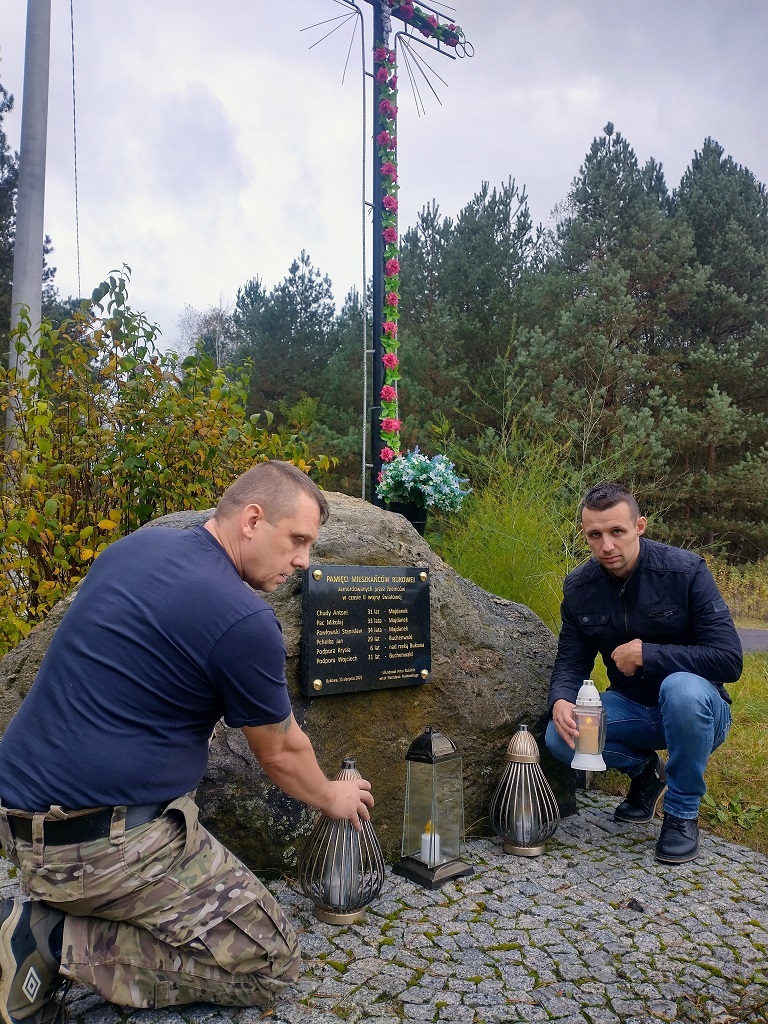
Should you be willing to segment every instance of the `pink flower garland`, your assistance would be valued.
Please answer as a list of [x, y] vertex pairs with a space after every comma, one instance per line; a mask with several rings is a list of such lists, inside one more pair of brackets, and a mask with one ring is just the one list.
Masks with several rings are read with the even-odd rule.
[[453, 23], [445, 22], [441, 23], [434, 13], [427, 14], [423, 9], [413, 3], [413, 0], [388, 0], [389, 7], [404, 21], [413, 25], [424, 37], [433, 38], [447, 46], [457, 47], [464, 34], [460, 27]]
[[[374, 49], [375, 80], [379, 89], [378, 108], [382, 124], [376, 139], [381, 166], [383, 192], [382, 235], [385, 245], [384, 307], [382, 313], [382, 332], [384, 383], [380, 393], [381, 439], [386, 443], [381, 452], [382, 462], [390, 462], [400, 455], [400, 437], [401, 421], [398, 416], [398, 398], [397, 383], [400, 379], [398, 358], [399, 280], [400, 269], [397, 212], [398, 206], [396, 118], [397, 112], [396, 52], [383, 45]], [[410, 0], [387, 0], [392, 11], [424, 35], [447, 46], [456, 47], [465, 33], [453, 23], [443, 22], [433, 13], [428, 14]]]
[[384, 307], [382, 313], [382, 332], [384, 383], [380, 393], [381, 425], [380, 437], [386, 443], [381, 452], [382, 462], [390, 462], [400, 454], [400, 439], [401, 421], [398, 417], [398, 400], [397, 383], [400, 378], [399, 371], [397, 325], [399, 314], [399, 245], [397, 225], [398, 199], [396, 139], [397, 81], [394, 51], [382, 46], [375, 49], [374, 56], [376, 67], [375, 79], [379, 87], [379, 112], [383, 121], [382, 129], [376, 137], [381, 168], [383, 194], [382, 205], [382, 236], [385, 244], [384, 255]]

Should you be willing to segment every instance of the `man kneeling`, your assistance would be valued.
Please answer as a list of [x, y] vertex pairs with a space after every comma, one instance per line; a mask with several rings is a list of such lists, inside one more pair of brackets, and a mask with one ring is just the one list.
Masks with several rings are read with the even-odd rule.
[[[578, 729], [572, 712], [579, 686], [591, 673], [598, 652], [602, 657], [611, 684], [602, 697], [607, 725], [604, 759], [607, 766], [625, 772], [631, 779], [628, 795], [613, 814], [616, 821], [638, 824], [650, 822], [663, 795], [664, 818], [656, 850], [657, 861], [680, 864], [696, 857], [699, 849], [698, 810], [705, 789], [704, 774], [711, 753], [725, 741], [731, 722], [730, 698], [722, 684], [737, 681], [742, 671], [741, 645], [729, 611], [703, 558], [690, 551], [648, 540], [643, 536], [647, 524], [632, 493], [620, 484], [604, 483], [590, 489], [581, 503], [581, 524], [593, 557], [568, 575], [564, 583], [558, 651], [550, 682], [547, 748], [561, 761], [571, 764]], [[666, 766], [656, 751], [668, 750]]]
[[19, 867], [21, 887], [32, 901], [6, 900], [0, 904], [0, 1015], [6, 1024], [47, 1024], [58, 1010], [51, 998], [66, 978], [83, 983], [112, 1002], [133, 1007], [157, 1007], [201, 1001], [237, 1006], [267, 1005], [298, 977], [300, 956], [295, 933], [278, 905], [257, 877], [201, 825], [191, 796], [206, 770], [209, 738], [218, 719], [243, 730], [250, 748], [268, 776], [286, 793], [360, 829], [374, 803], [367, 780], [328, 780], [320, 768], [310, 742], [293, 717], [285, 677], [285, 644], [273, 608], [254, 591], [272, 591], [309, 562], [310, 549], [330, 511], [323, 493], [295, 465], [267, 461], [252, 468], [226, 489], [211, 520], [190, 530], [156, 527], [140, 530], [110, 545], [96, 560], [57, 629], [35, 681], [0, 744], [0, 844]]

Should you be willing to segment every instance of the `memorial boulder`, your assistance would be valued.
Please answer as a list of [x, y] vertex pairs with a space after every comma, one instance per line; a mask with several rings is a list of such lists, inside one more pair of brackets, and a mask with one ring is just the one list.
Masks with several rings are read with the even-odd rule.
[[[400, 855], [406, 772], [405, 756], [412, 739], [431, 725], [452, 739], [463, 757], [465, 818], [468, 835], [489, 835], [488, 807], [503, 768], [508, 740], [520, 722], [528, 725], [539, 741], [543, 766], [564, 815], [576, 810], [571, 770], [550, 759], [541, 738], [545, 724], [548, 681], [556, 647], [555, 637], [530, 609], [490, 594], [463, 578], [442, 561], [404, 518], [356, 498], [333, 492], [326, 494], [332, 511], [312, 551], [312, 565], [422, 567], [429, 575], [431, 673], [424, 684], [313, 697], [301, 695], [300, 670], [303, 621], [301, 572], [268, 597], [281, 622], [287, 649], [287, 677], [295, 716], [312, 741], [323, 769], [333, 777], [346, 756], [353, 756], [361, 773], [371, 781], [376, 801], [372, 819], [385, 854], [391, 861]], [[315, 813], [280, 792], [266, 777], [249, 751], [242, 732], [219, 723], [212, 737], [208, 770], [197, 792], [203, 822], [256, 871], [293, 870]], [[57, 605], [46, 620], [0, 662], [0, 731], [4, 730], [33, 681], [52, 634], [75, 595], [70, 595]], [[146, 527], [190, 528], [206, 521], [211, 511], [178, 513], [160, 518]]]

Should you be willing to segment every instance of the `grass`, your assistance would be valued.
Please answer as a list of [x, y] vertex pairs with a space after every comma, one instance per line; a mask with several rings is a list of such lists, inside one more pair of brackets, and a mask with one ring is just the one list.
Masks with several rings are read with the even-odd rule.
[[430, 534], [429, 541], [442, 558], [460, 574], [498, 596], [524, 604], [535, 612], [551, 630], [558, 631], [563, 576], [585, 556], [581, 547], [576, 545], [573, 524], [563, 512], [562, 492], [565, 486], [561, 453], [550, 445], [527, 450], [524, 465], [514, 459], [513, 453], [492, 462], [487, 469], [488, 481], [475, 489], [464, 504], [461, 515], [452, 517], [448, 528], [438, 536]]
[[[768, 856], [768, 712], [768, 652], [745, 654], [744, 671], [740, 680], [728, 688], [733, 701], [732, 713], [733, 722], [727, 741], [711, 756], [706, 775], [708, 798], [702, 805], [700, 819], [702, 826], [728, 841], [746, 846]], [[624, 796], [627, 786], [627, 777], [617, 771], [592, 774], [592, 786], [600, 791]], [[607, 685], [604, 667], [596, 664], [593, 677], [600, 690]]]

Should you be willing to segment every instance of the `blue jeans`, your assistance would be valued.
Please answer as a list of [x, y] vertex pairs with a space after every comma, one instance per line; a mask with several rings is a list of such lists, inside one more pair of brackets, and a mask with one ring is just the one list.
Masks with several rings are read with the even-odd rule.
[[[669, 753], [666, 765], [668, 788], [664, 801], [664, 810], [680, 818], [692, 819], [697, 817], [701, 798], [706, 790], [704, 775], [710, 754], [726, 740], [731, 722], [730, 707], [708, 680], [692, 673], [676, 672], [665, 678], [661, 684], [659, 704], [647, 708], [609, 689], [601, 695], [607, 721], [606, 745], [603, 756], [607, 766], [624, 772], [631, 777], [637, 776], [645, 766], [651, 750], [667, 749]], [[554, 723], [550, 720], [545, 737], [546, 746], [558, 760], [570, 765], [574, 752], [556, 731]]]

